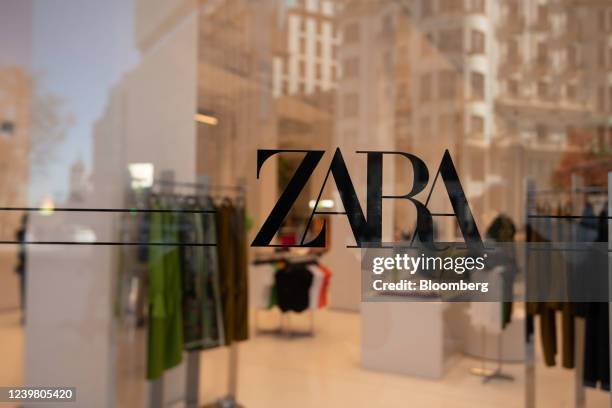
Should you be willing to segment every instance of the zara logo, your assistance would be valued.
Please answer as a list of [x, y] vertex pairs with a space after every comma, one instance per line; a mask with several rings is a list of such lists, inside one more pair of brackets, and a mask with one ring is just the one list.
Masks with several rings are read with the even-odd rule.
[[[298, 247], [324, 247], [326, 243], [326, 227], [325, 223], [318, 235], [308, 242], [304, 242], [306, 235], [315, 214], [326, 214], [316, 210], [323, 191], [331, 173], [337, 188], [345, 212], [334, 212], [333, 215], [346, 215], [358, 248], [382, 247], [382, 199], [400, 199], [407, 200], [414, 205], [417, 214], [415, 235], [422, 244], [432, 249], [444, 249], [435, 247], [433, 229], [433, 216], [453, 216], [457, 219], [464, 241], [469, 248], [483, 249], [483, 243], [465, 194], [449, 151], [445, 151], [428, 193], [428, 198], [424, 204], [414, 197], [425, 190], [430, 180], [429, 171], [424, 161], [415, 155], [398, 151], [357, 151], [356, 153], [365, 154], [367, 159], [367, 202], [365, 215], [360, 203], [340, 149], [336, 148], [300, 243]], [[254, 248], [276, 246], [270, 244], [296, 200], [324, 155], [324, 150], [272, 150], [264, 149], [257, 152], [257, 179], [263, 164], [271, 157], [279, 153], [300, 152], [305, 154], [299, 166], [251, 244]], [[396, 196], [383, 195], [383, 159], [384, 155], [401, 155], [410, 162], [413, 170], [412, 190], [405, 194]], [[453, 214], [432, 214], [427, 207], [430, 198], [438, 179], [442, 180], [453, 210]]]

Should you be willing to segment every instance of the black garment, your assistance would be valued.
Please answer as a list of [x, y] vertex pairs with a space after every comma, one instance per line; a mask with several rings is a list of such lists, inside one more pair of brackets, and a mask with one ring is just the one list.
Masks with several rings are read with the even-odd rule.
[[516, 229], [515, 225], [509, 217], [503, 214], [499, 214], [493, 221], [487, 230], [486, 236], [493, 239], [498, 242], [513, 242], [515, 237]]
[[557, 345], [557, 328], [556, 315], [558, 311], [561, 311], [562, 317], [562, 348], [561, 353], [562, 357], [561, 366], [569, 369], [574, 368], [575, 364], [574, 346], [575, 344], [575, 333], [574, 316], [572, 312], [572, 305], [569, 303], [546, 302], [542, 303], [532, 303], [531, 307], [535, 308], [535, 314], [538, 314], [540, 319], [540, 335], [545, 364], [548, 366], [556, 366], [556, 356], [558, 352]]
[[609, 304], [602, 302], [592, 302], [587, 305], [585, 339], [584, 370], [583, 380], [585, 386], [596, 388], [599, 384], [603, 390], [610, 390], [610, 370], [609, 363], [610, 359], [609, 348]]
[[138, 247], [137, 256], [138, 261], [143, 264], [147, 264], [149, 257], [149, 244], [148, 246], [149, 238], [151, 217], [151, 213], [146, 213], [141, 215], [138, 225], [138, 242], [141, 243]]
[[288, 311], [301, 312], [305, 310], [309, 307], [309, 292], [313, 279], [312, 272], [303, 264], [289, 265], [278, 270], [275, 275], [275, 283], [278, 305], [282, 312]]
[[[527, 239], [530, 250], [528, 258], [526, 275], [528, 299], [557, 299], [563, 291], [565, 280], [563, 267], [564, 261], [552, 249], [553, 242], [557, 241], [558, 237], [567, 233], [568, 225], [562, 220], [558, 222], [549, 218], [543, 219], [532, 219], [527, 226]], [[573, 368], [575, 364], [574, 346], [575, 342], [573, 305], [569, 303], [562, 303], [550, 302], [527, 302], [528, 317], [527, 322], [527, 337], [532, 336], [534, 327], [532, 316], [539, 315], [539, 320], [541, 344], [544, 357], [544, 361], [547, 366], [555, 366], [558, 350], [556, 313], [560, 311], [562, 315], [562, 359], [561, 363], [564, 368]]]
[[216, 228], [219, 274], [221, 296], [226, 346], [235, 341], [240, 341], [248, 339], [248, 280], [245, 212], [244, 207], [225, 202], [216, 208]]
[[26, 214], [22, 216], [20, 228], [16, 231], [16, 239], [19, 243], [18, 256], [18, 261], [14, 271], [19, 275], [20, 295], [20, 305], [22, 313], [25, 313], [26, 297], [26, 266], [27, 260], [26, 243], [25, 245], [27, 231], [28, 215]]
[[[505, 267], [503, 277], [503, 292], [504, 299], [513, 299], [513, 294], [514, 278], [517, 272], [516, 255], [515, 249], [513, 245], [501, 246], [502, 252], [495, 256], [489, 258], [488, 263], [489, 267], [500, 265]], [[516, 228], [510, 217], [504, 214], [499, 214], [490, 225], [485, 235], [496, 242], [514, 242], [516, 232]], [[504, 301], [502, 305], [502, 328], [505, 328], [511, 321], [513, 306], [512, 301]]]
[[[585, 335], [584, 373], [583, 378], [585, 386], [594, 387], [600, 386], [604, 390], [610, 390], [610, 370], [609, 363], [610, 359], [609, 340], [609, 304], [602, 302], [592, 302], [583, 304], [586, 327]], [[590, 261], [594, 263], [592, 270], [601, 272], [602, 276], [597, 279], [603, 287], [608, 288], [607, 274], [608, 268], [608, 254], [601, 250], [595, 251]], [[608, 242], [607, 202], [598, 217], [596, 229], [598, 242]]]

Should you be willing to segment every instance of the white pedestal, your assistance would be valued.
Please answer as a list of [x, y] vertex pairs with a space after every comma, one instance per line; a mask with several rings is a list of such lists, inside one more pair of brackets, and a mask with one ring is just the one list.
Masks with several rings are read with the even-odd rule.
[[361, 363], [364, 368], [381, 371], [435, 379], [442, 377], [446, 368], [455, 355], [455, 344], [453, 344], [449, 319], [457, 305], [451, 303], [431, 302], [401, 302], [374, 302], [362, 304]]

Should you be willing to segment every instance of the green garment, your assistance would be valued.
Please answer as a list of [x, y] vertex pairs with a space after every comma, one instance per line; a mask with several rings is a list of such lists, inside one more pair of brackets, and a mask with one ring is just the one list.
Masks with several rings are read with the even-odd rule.
[[154, 379], [160, 377], [165, 369], [169, 369], [179, 364], [182, 359], [183, 342], [181, 281], [179, 249], [174, 243], [179, 242], [178, 231], [178, 219], [176, 214], [170, 213], [152, 213], [151, 218], [149, 243], [156, 243], [164, 242], [170, 245], [150, 245], [149, 252], [149, 318], [147, 379]]

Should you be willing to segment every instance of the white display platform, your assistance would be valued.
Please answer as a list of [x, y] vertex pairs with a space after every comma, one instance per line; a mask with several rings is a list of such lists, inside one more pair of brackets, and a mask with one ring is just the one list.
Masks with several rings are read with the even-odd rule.
[[399, 302], [376, 302], [362, 303], [361, 312], [362, 318], [361, 343], [361, 363], [364, 368], [380, 371], [436, 379], [442, 377], [447, 366], [452, 363], [457, 354], [457, 345], [453, 338], [453, 316], [459, 312], [461, 304], [436, 302]]
[[[469, 303], [457, 303], [402, 301], [395, 302], [366, 302], [361, 305], [361, 364], [364, 368], [386, 372], [435, 379], [442, 377], [447, 367], [462, 355], [493, 360], [498, 359], [498, 334], [487, 333], [483, 336], [482, 330], [472, 324], [468, 313]], [[525, 352], [522, 340], [524, 336], [524, 311], [519, 307], [515, 307], [512, 321], [502, 333], [502, 361], [509, 362], [523, 361]]]

